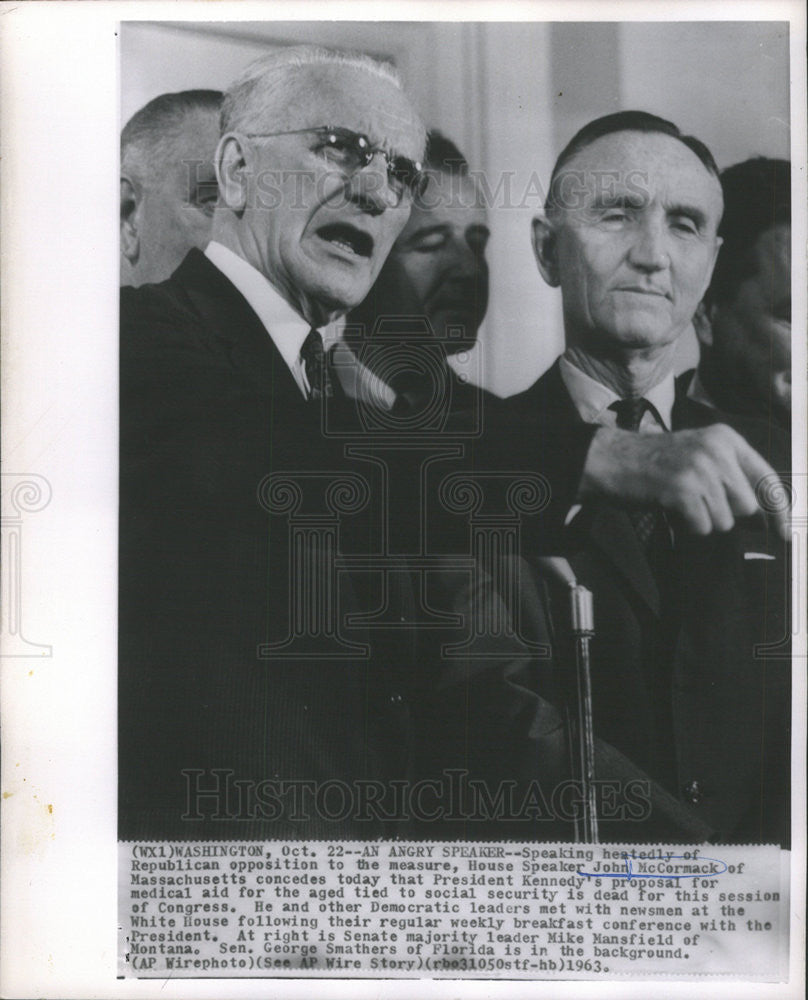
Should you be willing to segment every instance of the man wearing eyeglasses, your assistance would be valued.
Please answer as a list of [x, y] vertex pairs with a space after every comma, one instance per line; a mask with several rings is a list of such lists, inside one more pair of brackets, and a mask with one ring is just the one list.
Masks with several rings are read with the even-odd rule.
[[[220, 197], [206, 251], [192, 250], [167, 282], [123, 291], [121, 310], [120, 667], [120, 836], [235, 837], [271, 833], [278, 836], [378, 836], [387, 828], [373, 813], [355, 818], [352, 800], [316, 797], [335, 779], [373, 780], [407, 776], [409, 745], [407, 706], [396, 671], [407, 674], [409, 643], [399, 640], [400, 656], [370, 658], [360, 629], [343, 642], [330, 627], [336, 605], [342, 613], [377, 607], [373, 576], [323, 575], [321, 554], [338, 519], [341, 541], [360, 521], [338, 494], [347, 462], [321, 429], [322, 401], [333, 394], [323, 356], [320, 329], [364, 298], [403, 225], [420, 184], [425, 131], [391, 68], [370, 58], [295, 46], [254, 62], [224, 95], [221, 137], [215, 159]], [[298, 510], [268, 477], [288, 474], [300, 492], [301, 531], [326, 540], [295, 549], [285, 516], [268, 516], [267, 509]], [[362, 494], [362, 475], [353, 468], [348, 483]], [[300, 782], [285, 790], [276, 781]]]

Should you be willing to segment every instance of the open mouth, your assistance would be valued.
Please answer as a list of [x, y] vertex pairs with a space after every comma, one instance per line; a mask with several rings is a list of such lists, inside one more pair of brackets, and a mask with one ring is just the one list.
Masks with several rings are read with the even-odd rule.
[[374, 242], [370, 235], [350, 225], [343, 223], [334, 223], [322, 227], [316, 232], [320, 238], [343, 251], [358, 257], [369, 258], [372, 254]]

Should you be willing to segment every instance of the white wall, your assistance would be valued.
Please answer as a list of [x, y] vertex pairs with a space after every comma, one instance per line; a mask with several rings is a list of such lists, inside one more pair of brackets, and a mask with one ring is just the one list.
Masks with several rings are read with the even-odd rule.
[[696, 30], [690, 24], [623, 24], [619, 26], [619, 56], [621, 96], [626, 106], [639, 107], [672, 119], [685, 132], [696, 135], [708, 144], [720, 169], [755, 155], [790, 158], [788, 24], [773, 22], [753, 26], [731, 23], [705, 23]]
[[[305, 41], [365, 50], [397, 64], [426, 123], [453, 137], [474, 168], [483, 170], [494, 198], [490, 210], [491, 305], [481, 335], [484, 383], [504, 395], [530, 384], [562, 349], [560, 294], [546, 287], [537, 272], [530, 244], [530, 219], [539, 208], [556, 154], [577, 129], [593, 118], [623, 108], [641, 108], [669, 118], [710, 145], [721, 167], [754, 154], [789, 156], [787, 34], [781, 24], [691, 23], [300, 22], [212, 22], [126, 23], [121, 26], [121, 122], [151, 98], [166, 91], [199, 87], [225, 88], [245, 64], [274, 45]], [[695, 342], [683, 341], [679, 369], [695, 363]], [[473, 358], [469, 371], [479, 368]]]
[[552, 116], [548, 112], [548, 94], [551, 88], [550, 69], [551, 27], [545, 23], [485, 25], [482, 33], [481, 98], [478, 103], [479, 125], [484, 141], [482, 162], [491, 192], [502, 191], [495, 199], [490, 214], [492, 234], [490, 254], [492, 308], [484, 331], [485, 363], [485, 384], [504, 396], [529, 386], [560, 352], [562, 343], [560, 295], [545, 285], [538, 272], [531, 247], [531, 220], [543, 205], [546, 181], [553, 165]]
[[209, 89], [224, 90], [247, 63], [267, 50], [267, 46], [260, 41], [224, 36], [182, 26], [144, 22], [130, 22], [121, 24], [120, 37], [121, 84], [121, 125], [125, 124], [132, 115], [149, 101], [162, 93], [193, 89]]

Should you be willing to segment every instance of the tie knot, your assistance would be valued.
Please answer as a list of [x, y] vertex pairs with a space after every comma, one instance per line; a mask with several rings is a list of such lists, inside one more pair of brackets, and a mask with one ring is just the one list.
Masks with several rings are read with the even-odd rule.
[[616, 401], [608, 407], [617, 414], [617, 427], [624, 430], [638, 431], [644, 414], [649, 405], [648, 401], [643, 397], [633, 397]]
[[312, 328], [301, 346], [300, 354], [310, 389], [310, 399], [317, 400], [331, 396], [333, 392], [328, 371], [325, 362], [325, 357], [322, 336], [318, 330]]
[[307, 365], [319, 359], [321, 363], [324, 355], [324, 348], [321, 334], [317, 329], [312, 328], [305, 339], [301, 347], [300, 352], [301, 357], [305, 365]]

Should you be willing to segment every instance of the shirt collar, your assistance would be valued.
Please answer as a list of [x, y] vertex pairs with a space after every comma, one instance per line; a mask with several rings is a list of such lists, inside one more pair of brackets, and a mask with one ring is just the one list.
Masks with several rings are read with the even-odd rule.
[[[616, 414], [608, 408], [621, 398], [612, 390], [584, 372], [570, 361], [565, 355], [559, 359], [559, 368], [562, 379], [583, 422], [612, 426], [616, 426]], [[672, 371], [660, 382], [644, 394], [644, 398], [655, 408], [655, 416], [665, 430], [671, 430], [672, 411], [675, 398], [675, 379]]]
[[265, 276], [240, 256], [219, 242], [211, 241], [205, 251], [205, 255], [225, 276], [245, 298], [267, 331], [304, 395], [308, 395], [300, 357], [300, 350], [311, 329], [310, 325], [277, 291]]

